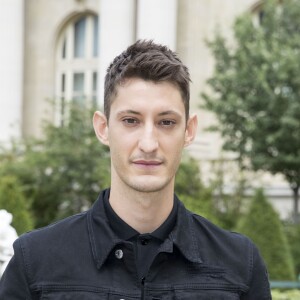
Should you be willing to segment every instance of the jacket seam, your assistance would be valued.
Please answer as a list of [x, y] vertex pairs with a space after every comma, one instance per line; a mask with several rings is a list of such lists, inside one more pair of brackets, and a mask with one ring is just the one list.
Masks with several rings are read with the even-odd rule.
[[89, 236], [89, 238], [92, 250], [92, 253], [97, 265], [97, 268], [99, 268], [99, 258], [98, 258], [95, 244], [96, 244], [94, 237], [94, 234], [92, 226], [92, 222], [91, 217], [92, 219], [91, 213], [91, 209], [87, 215], [87, 224]]
[[253, 258], [254, 254], [254, 245], [248, 241], [248, 244], [250, 248], [249, 251], [250, 249], [249, 258], [249, 272], [248, 277], [247, 284], [250, 288], [251, 281], [253, 276], [253, 274], [254, 256]]
[[30, 266], [29, 259], [27, 259], [27, 257], [25, 247], [22, 243], [22, 241], [23, 240], [19, 239], [19, 247], [21, 251], [22, 263], [22, 267], [24, 270], [24, 272], [27, 283], [28, 288], [31, 294], [31, 290], [30, 287], [33, 282], [33, 279], [30, 273]]

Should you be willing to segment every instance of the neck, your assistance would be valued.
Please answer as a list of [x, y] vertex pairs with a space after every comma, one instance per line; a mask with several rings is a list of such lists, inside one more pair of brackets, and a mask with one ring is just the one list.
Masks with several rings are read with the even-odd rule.
[[133, 228], [140, 233], [150, 233], [157, 229], [168, 217], [173, 207], [174, 199], [174, 188], [168, 187], [160, 191], [152, 192], [141, 192], [133, 190], [129, 188], [122, 188], [124, 189], [116, 188], [112, 183], [111, 188], [109, 201], [112, 208], [120, 218]]

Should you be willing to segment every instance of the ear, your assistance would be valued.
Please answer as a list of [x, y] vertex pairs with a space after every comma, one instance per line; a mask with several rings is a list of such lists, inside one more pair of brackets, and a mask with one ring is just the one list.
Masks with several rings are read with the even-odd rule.
[[100, 111], [96, 111], [94, 114], [93, 119], [93, 125], [95, 133], [99, 141], [103, 144], [109, 146], [108, 131], [108, 124], [106, 116], [101, 112]]
[[193, 141], [195, 138], [197, 130], [198, 122], [197, 116], [196, 114], [192, 116], [188, 120], [185, 133], [185, 141], [184, 146], [186, 147], [190, 145]]

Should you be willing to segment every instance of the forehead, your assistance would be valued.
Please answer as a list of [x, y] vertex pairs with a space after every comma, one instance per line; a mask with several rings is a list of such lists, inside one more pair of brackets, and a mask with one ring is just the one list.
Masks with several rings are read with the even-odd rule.
[[168, 110], [172, 109], [181, 111], [185, 111], [183, 100], [179, 88], [175, 85], [167, 81], [157, 82], [148, 80], [144, 80], [139, 78], [131, 78], [126, 80], [119, 84], [114, 95], [111, 107], [112, 110], [124, 108], [123, 109], [129, 108], [140, 109], [149, 109]]

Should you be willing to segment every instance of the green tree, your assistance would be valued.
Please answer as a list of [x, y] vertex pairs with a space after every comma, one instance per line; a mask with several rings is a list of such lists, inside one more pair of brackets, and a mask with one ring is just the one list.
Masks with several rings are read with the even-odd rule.
[[300, 242], [300, 224], [293, 224], [289, 223], [284, 226], [287, 236], [289, 243], [294, 264], [295, 268], [296, 276], [297, 274], [298, 279], [300, 279], [300, 246], [299, 248]]
[[209, 45], [215, 58], [215, 71], [208, 83], [214, 93], [203, 93], [204, 107], [215, 113], [219, 124], [214, 129], [220, 131], [224, 139], [224, 149], [236, 152], [240, 163], [245, 165], [246, 161], [255, 170], [263, 170], [284, 175], [294, 194], [294, 215], [298, 215], [298, 203], [300, 183], [300, 75], [300, 37], [299, 33], [300, 23], [300, 1], [296, 0], [281, 1], [279, 6], [277, 0], [266, 0], [263, 9], [264, 13], [260, 26], [254, 24], [253, 15], [247, 14], [240, 17], [236, 20], [234, 27], [234, 43], [230, 45], [219, 32]]
[[43, 226], [59, 219], [81, 211], [88, 208], [96, 199], [99, 191], [109, 185], [110, 173], [110, 161], [108, 148], [105, 147], [96, 139], [91, 122], [92, 118], [92, 110], [81, 107], [72, 106], [68, 117], [63, 126], [58, 127], [51, 124], [45, 124], [43, 139], [28, 140], [13, 145], [10, 150], [2, 153], [2, 163], [0, 166], [0, 178], [4, 174], [10, 174], [18, 178], [27, 199], [32, 199], [31, 211], [34, 217], [36, 227]]
[[255, 195], [253, 198], [246, 215], [241, 218], [237, 230], [252, 239], [259, 249], [266, 263], [271, 280], [294, 280], [295, 278], [293, 267], [292, 258], [284, 231], [278, 215], [274, 210], [271, 204], [269, 203], [264, 195], [262, 190], [257, 190]]
[[30, 213], [30, 201], [26, 201], [24, 194], [20, 185], [16, 178], [12, 176], [3, 176], [0, 180], [0, 209], [4, 209], [13, 215], [13, 220], [11, 225], [14, 227], [19, 235], [32, 229], [33, 229], [33, 224], [32, 219]]
[[216, 224], [220, 225], [219, 221], [216, 217], [216, 212], [213, 204], [212, 197], [212, 193], [210, 188], [205, 187], [201, 180], [201, 176], [199, 166], [199, 164], [196, 160], [185, 153], [176, 175], [175, 182], [175, 192], [188, 209], [208, 219]]
[[242, 213], [247, 197], [246, 189], [252, 188], [248, 182], [252, 179], [242, 170], [240, 170], [234, 162], [221, 157], [219, 159], [212, 161], [210, 179], [210, 188], [213, 192], [213, 199], [214, 213], [220, 224], [224, 229], [233, 230], [236, 226]]

